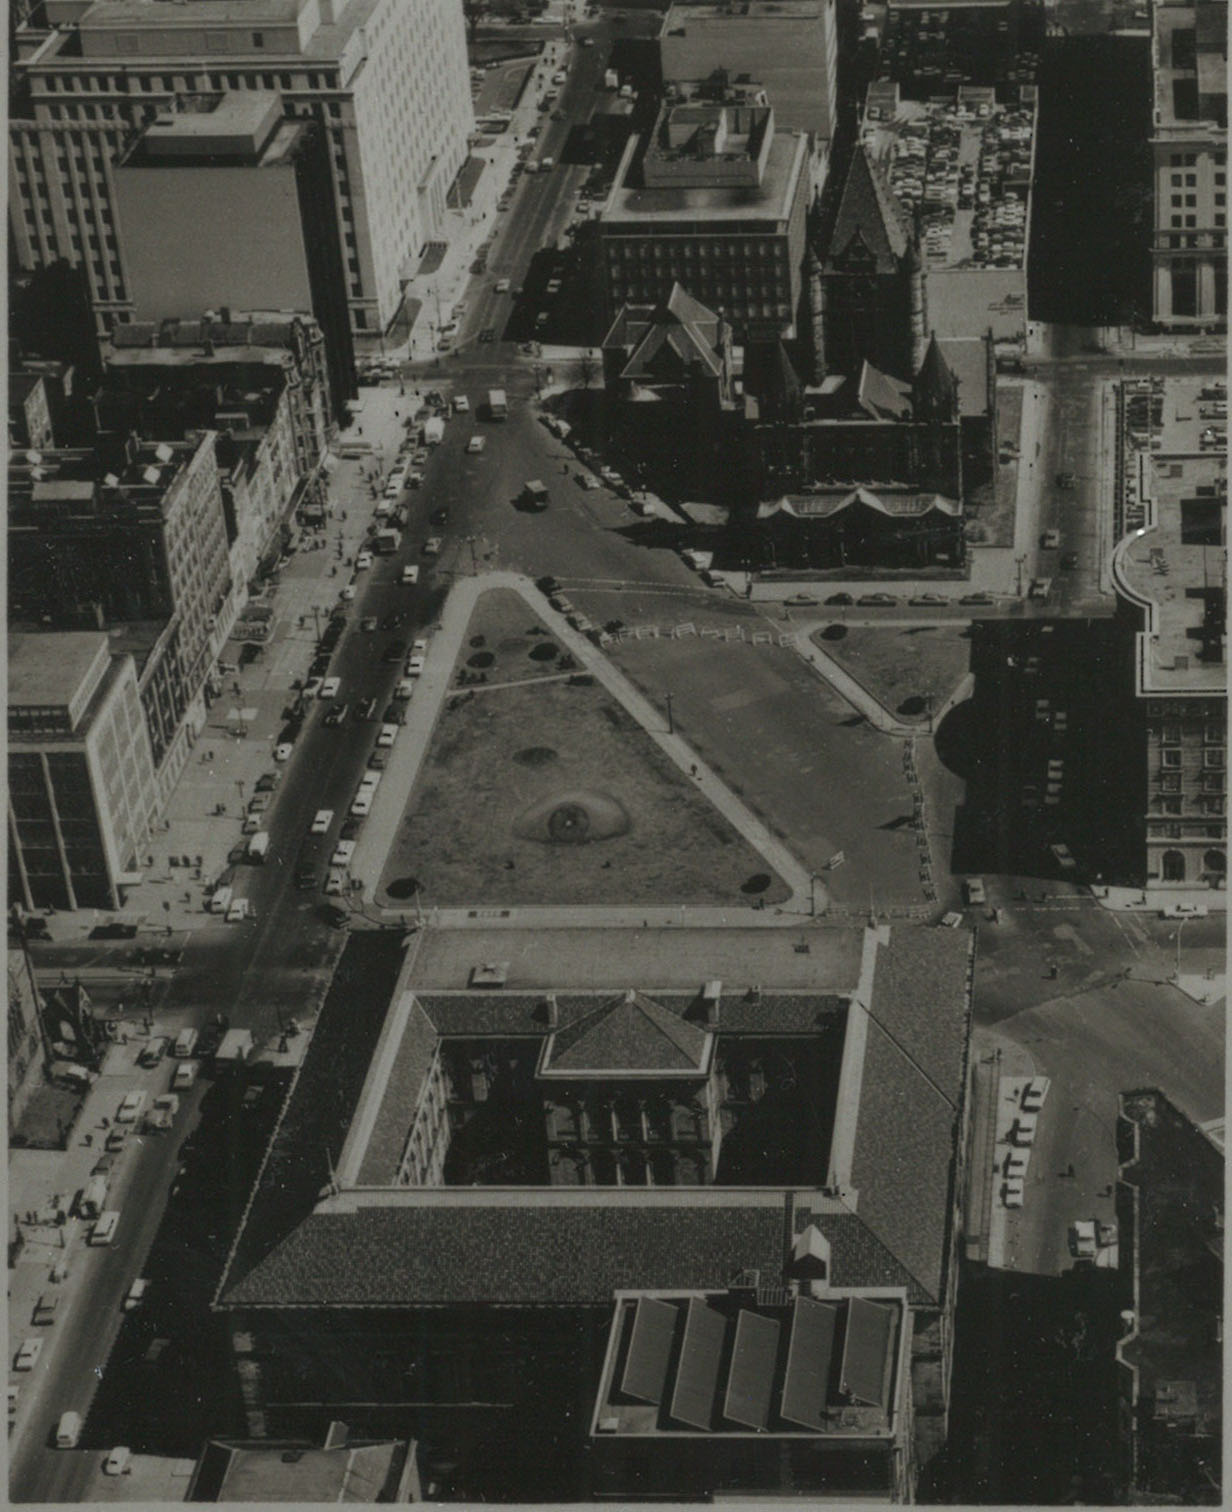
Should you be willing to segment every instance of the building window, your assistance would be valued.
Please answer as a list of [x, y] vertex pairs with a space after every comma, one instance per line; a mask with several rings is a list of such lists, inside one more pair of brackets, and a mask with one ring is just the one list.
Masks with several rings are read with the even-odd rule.
[[1167, 745], [1179, 745], [1181, 741], [1181, 726], [1176, 723], [1168, 723], [1163, 726], [1161, 736], [1162, 742]]
[[264, 34], [261, 32], [253, 32], [251, 35], [252, 45], [254, 48], [259, 49], [264, 47]]
[[1166, 749], [1161, 752], [1161, 763], [1164, 768], [1179, 768], [1181, 764], [1181, 752], [1178, 750]]
[[1182, 852], [1175, 850], [1168, 850], [1163, 853], [1162, 860], [1162, 876], [1164, 881], [1171, 882], [1184, 882], [1186, 874], [1185, 858]]
[[1223, 769], [1225, 753], [1223, 749], [1208, 749], [1203, 752], [1203, 765], [1208, 769]]

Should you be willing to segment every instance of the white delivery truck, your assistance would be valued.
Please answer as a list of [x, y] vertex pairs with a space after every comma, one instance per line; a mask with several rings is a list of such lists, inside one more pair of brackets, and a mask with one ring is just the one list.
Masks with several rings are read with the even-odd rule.
[[434, 416], [425, 421], [423, 429], [424, 444], [430, 446], [438, 445], [443, 441], [444, 433], [444, 421], [439, 417]]
[[267, 858], [270, 841], [269, 833], [265, 831], [258, 831], [249, 838], [247, 849], [247, 859], [254, 864], [263, 864]]
[[173, 1057], [177, 1059], [190, 1059], [194, 1053], [199, 1035], [197, 1029], [190, 1026], [183, 1029], [177, 1035], [173, 1049]]
[[508, 408], [506, 391], [499, 388], [492, 388], [488, 394], [488, 405], [489, 417], [493, 420], [502, 420], [507, 418]]

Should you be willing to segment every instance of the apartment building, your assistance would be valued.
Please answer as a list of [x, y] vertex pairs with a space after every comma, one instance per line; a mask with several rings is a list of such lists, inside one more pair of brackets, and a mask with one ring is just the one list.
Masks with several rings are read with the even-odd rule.
[[[242, 345], [243, 336], [263, 324], [251, 320], [234, 324], [205, 323], [221, 344], [208, 337], [209, 351], [198, 339], [202, 323], [174, 323], [167, 327], [119, 326], [103, 352], [106, 374], [93, 402], [101, 435], [117, 440], [134, 433], [156, 442], [180, 442], [196, 432], [213, 431], [236, 608], [242, 607], [250, 581], [281, 552], [295, 511], [318, 497], [320, 482], [318, 474], [328, 435], [329, 393], [320, 373], [298, 359], [287, 346]], [[183, 337], [183, 344], [129, 344], [150, 340], [171, 342]], [[301, 357], [311, 350], [300, 341]]]
[[1190, 4], [1159, 3], [1153, 7], [1152, 33], [1154, 186], [1155, 190], [1153, 315], [1158, 325], [1174, 329], [1227, 328], [1227, 41], [1228, 9], [1226, 0], [1199, 0]]
[[1143, 873], [1147, 884], [1222, 888], [1226, 885], [1227, 791], [1226, 547], [1227, 499], [1226, 385], [1179, 378], [1163, 381], [1160, 424], [1136, 471], [1143, 525], [1124, 536], [1113, 557], [1113, 575], [1126, 614], [1136, 616], [1134, 687], [1139, 706], [1145, 799]]
[[203, 724], [205, 687], [240, 603], [231, 572], [214, 433], [207, 432], [185, 442], [148, 444], [129, 439], [110, 459], [92, 451], [43, 453], [37, 463], [15, 458], [9, 468], [9, 619], [14, 625], [47, 630], [111, 627], [132, 655], [160, 791], [165, 797], [186, 759], [190, 727]]
[[99, 324], [107, 328], [132, 313], [128, 241], [142, 228], [123, 229], [116, 211], [115, 163], [134, 130], [153, 122], [190, 96], [240, 91], [277, 92], [286, 115], [317, 120], [326, 133], [334, 221], [344, 256], [347, 304], [353, 333], [377, 336], [395, 318], [424, 247], [441, 233], [449, 188], [465, 159], [473, 122], [462, 6], [455, 0], [261, 0], [236, 8], [201, 0], [154, 6], [139, 0], [99, 0], [93, 5], [47, 0], [47, 27], [20, 24], [15, 37], [16, 103], [10, 124], [9, 163], [10, 233], [16, 264], [27, 269], [65, 258], [85, 270]]
[[775, 133], [775, 114], [763, 91], [721, 84], [693, 94], [671, 90], [647, 139], [630, 138], [598, 224], [608, 306], [612, 316], [625, 304], [656, 306], [668, 300], [676, 284], [731, 323], [741, 335], [793, 336], [801, 293], [806, 217], [809, 200], [808, 143], [804, 134]]
[[29, 909], [118, 908], [122, 903], [122, 888], [140, 858], [160, 802], [155, 763], [132, 656], [115, 654], [108, 634], [98, 631], [10, 635], [8, 646], [8, 809], [9, 897]]

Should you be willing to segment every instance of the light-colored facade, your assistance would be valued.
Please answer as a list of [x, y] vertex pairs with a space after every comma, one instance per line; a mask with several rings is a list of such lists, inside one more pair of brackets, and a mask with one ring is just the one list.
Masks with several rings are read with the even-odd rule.
[[8, 953], [7, 1087], [8, 1093], [8, 1126], [10, 1137], [18, 1124], [32, 1091], [41, 1081], [46, 1061], [45, 1045], [39, 1017], [42, 1001], [25, 951], [10, 949]]
[[240, 594], [232, 577], [214, 432], [204, 432], [183, 443], [128, 444], [125, 457], [99, 480], [102, 463], [92, 452], [52, 452], [35, 464], [16, 459], [9, 468], [10, 618], [20, 624], [69, 627], [107, 623], [137, 660], [137, 679], [162, 799], [166, 798], [187, 757], [191, 735], [204, 724], [206, 684], [240, 606]]
[[1146, 766], [1145, 879], [1150, 886], [1224, 887], [1226, 883], [1227, 801], [1226, 531], [1227, 512], [1226, 385], [1179, 377], [1163, 382], [1161, 421], [1136, 469], [1143, 524], [1124, 536], [1114, 555], [1114, 580], [1126, 603], [1141, 611], [1141, 627], [1135, 638], [1134, 689], [1142, 715], [1142, 749]]
[[375, 336], [394, 319], [423, 248], [442, 231], [448, 189], [465, 159], [473, 122], [462, 6], [454, 0], [256, 0], [250, 5], [221, 5], [205, 0], [153, 6], [141, 0], [96, 0], [71, 24], [40, 34], [23, 27], [16, 48], [19, 102], [9, 129], [10, 229], [18, 266], [31, 269], [63, 257], [84, 268], [100, 323], [108, 325], [131, 311], [125, 232], [117, 222], [114, 161], [132, 129], [153, 121], [180, 97], [246, 90], [277, 91], [288, 115], [317, 118], [327, 131], [337, 225], [346, 267], [347, 296], [353, 331]]
[[742, 0], [741, 4], [677, 2], [669, 7], [660, 30], [659, 45], [662, 76], [666, 84], [698, 84], [722, 69], [735, 82], [750, 82], [765, 89], [781, 130], [806, 133], [810, 144], [810, 171], [815, 193], [822, 188], [837, 119], [837, 28], [835, 0]]
[[131, 656], [113, 656], [109, 636], [101, 631], [10, 635], [8, 661], [8, 809], [10, 897], [28, 909], [50, 906], [63, 909], [119, 907], [123, 880], [139, 859], [160, 803], [154, 759]]
[[1190, 4], [1155, 4], [1152, 23], [1154, 212], [1153, 260], [1154, 264], [1153, 315], [1159, 325], [1175, 329], [1227, 328], [1227, 39], [1228, 9], [1226, 0], [1200, 0]]
[[668, 300], [676, 283], [744, 334], [793, 336], [801, 292], [806, 219], [810, 195], [806, 135], [776, 133], [774, 113], [762, 91], [736, 88], [714, 101], [669, 94], [648, 142], [629, 139], [599, 224], [608, 309], [613, 315], [626, 304], [655, 306]]

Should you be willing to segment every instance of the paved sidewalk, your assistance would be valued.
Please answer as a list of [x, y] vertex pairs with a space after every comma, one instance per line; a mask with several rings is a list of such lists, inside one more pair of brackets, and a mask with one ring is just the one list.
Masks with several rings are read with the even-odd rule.
[[[661, 715], [587, 638], [567, 624], [531, 581], [521, 574], [499, 571], [461, 579], [451, 588], [411, 706], [411, 720], [399, 738], [352, 862], [351, 875], [362, 882], [364, 894], [371, 900], [446, 698], [449, 694], [453, 670], [475, 604], [482, 592], [503, 587], [519, 593], [587, 672], [594, 676], [640, 725], [682, 772], [689, 776], [743, 838], [759, 852], [793, 890], [781, 913], [796, 916], [810, 913], [815, 899], [818, 912], [824, 912], [827, 897], [820, 884], [811, 884], [808, 871], [703, 762], [681, 737], [664, 729]], [[627, 928], [655, 918], [660, 922], [680, 922], [680, 906], [657, 909], [594, 909], [432, 910], [433, 922], [516, 917], [521, 924], [580, 923], [594, 916]], [[696, 924], [706, 917], [725, 922], [728, 916], [745, 923], [762, 911], [690, 908], [686, 914]], [[399, 918], [417, 912], [413, 907], [385, 912]]]
[[1091, 888], [1091, 894], [1102, 907], [1110, 911], [1138, 913], [1160, 912], [1174, 906], [1193, 908], [1202, 907], [1212, 914], [1227, 912], [1227, 892], [1221, 889], [1160, 887], [1140, 889], [1098, 885]]
[[[125, 908], [119, 911], [85, 910], [48, 916], [48, 932], [55, 941], [81, 938], [102, 920], [117, 916], [168, 934], [200, 928], [226, 928], [223, 919], [205, 911], [207, 889], [238, 871], [228, 858], [241, 842], [244, 812], [260, 775], [274, 768], [272, 753], [297, 681], [304, 679], [314, 654], [318, 625], [323, 629], [353, 571], [350, 566], [372, 520], [375, 506], [368, 475], [388, 470], [404, 435], [403, 422], [417, 404], [417, 394], [394, 387], [363, 389], [361, 416], [334, 444], [370, 440], [376, 449], [370, 456], [354, 460], [335, 459], [329, 478], [329, 520], [323, 533], [301, 532], [303, 546], [282, 568], [281, 581], [266, 600], [273, 610], [272, 632], [258, 661], [223, 673], [223, 693], [210, 709], [206, 724], [168, 802], [162, 828], [155, 830], [140, 861], [144, 880], [127, 891]], [[241, 737], [234, 711], [255, 710]], [[237, 658], [237, 642], [229, 642], [223, 654]], [[267, 816], [277, 814], [277, 790]], [[312, 549], [312, 539], [323, 539], [324, 546]]]

